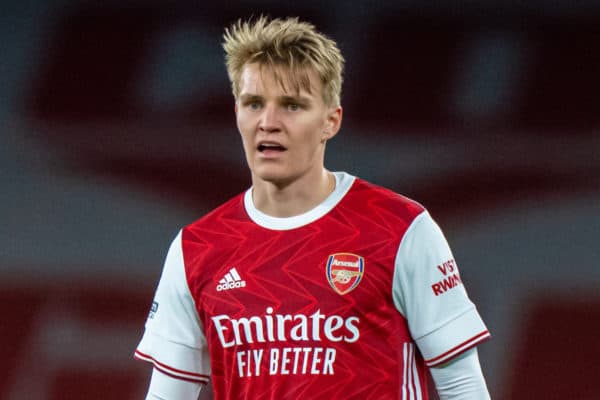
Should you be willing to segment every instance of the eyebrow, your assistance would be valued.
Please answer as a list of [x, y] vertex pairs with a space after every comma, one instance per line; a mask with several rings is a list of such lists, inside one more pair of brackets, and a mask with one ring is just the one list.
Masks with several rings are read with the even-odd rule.
[[279, 99], [282, 103], [298, 103], [304, 105], [310, 104], [311, 100], [308, 98], [304, 96], [280, 96]]
[[[304, 105], [311, 103], [311, 99], [307, 97], [303, 96], [293, 96], [285, 95], [283, 96], [278, 96], [278, 101], [282, 103], [298, 103]], [[242, 94], [240, 97], [240, 101], [244, 102], [261, 101], [265, 98], [261, 95], [251, 94]]]
[[263, 97], [258, 95], [250, 94], [243, 94], [238, 98], [243, 102], [247, 102], [261, 100], [263, 99]]

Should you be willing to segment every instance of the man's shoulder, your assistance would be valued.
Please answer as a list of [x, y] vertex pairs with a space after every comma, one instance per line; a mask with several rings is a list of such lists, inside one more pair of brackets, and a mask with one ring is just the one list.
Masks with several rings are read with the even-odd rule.
[[356, 201], [363, 203], [369, 207], [387, 210], [392, 212], [397, 215], [401, 215], [408, 219], [413, 219], [422, 213], [426, 210], [424, 206], [415, 200], [399, 193], [391, 189], [375, 184], [359, 178], [356, 178], [354, 186], [351, 192]]
[[243, 219], [246, 215], [243, 205], [243, 199], [244, 193], [240, 193], [210, 211], [184, 227], [183, 230], [190, 230], [201, 229], [208, 226], [214, 226], [220, 223], [225, 219]]

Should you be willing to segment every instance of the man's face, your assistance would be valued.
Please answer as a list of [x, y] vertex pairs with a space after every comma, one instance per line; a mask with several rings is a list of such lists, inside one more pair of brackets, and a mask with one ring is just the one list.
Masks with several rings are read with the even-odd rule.
[[309, 71], [311, 88], [310, 93], [303, 88], [297, 93], [289, 81], [289, 72], [283, 69], [278, 71], [285, 84], [286, 91], [277, 81], [271, 68], [254, 63], [245, 65], [239, 83], [239, 95], [236, 104], [236, 115], [238, 128], [241, 133], [245, 154], [255, 184], [257, 179], [283, 186], [287, 185], [313, 173], [318, 174], [322, 172], [326, 141], [338, 132], [341, 121], [341, 107], [332, 107], [325, 105], [322, 96], [322, 86], [314, 71]]

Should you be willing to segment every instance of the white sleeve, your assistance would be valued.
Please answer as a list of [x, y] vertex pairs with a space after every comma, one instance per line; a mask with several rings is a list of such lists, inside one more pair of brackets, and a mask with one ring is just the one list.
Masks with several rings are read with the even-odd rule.
[[196, 309], [194, 301], [188, 286], [185, 272], [181, 236], [181, 230], [171, 245], [167, 255], [163, 271], [155, 295], [150, 313], [146, 321], [144, 334], [135, 352], [135, 357], [153, 364], [154, 368], [169, 376], [188, 381], [207, 384], [210, 374], [210, 365], [206, 341]]
[[415, 218], [400, 243], [396, 259], [393, 283], [393, 296], [395, 305], [407, 320], [410, 332], [425, 360], [426, 365], [430, 367], [440, 365], [490, 337], [489, 333], [474, 305], [469, 299], [462, 283], [457, 266], [443, 233], [426, 210]]
[[476, 348], [472, 348], [444, 365], [430, 369], [440, 400], [489, 400], [490, 396], [482, 373]]

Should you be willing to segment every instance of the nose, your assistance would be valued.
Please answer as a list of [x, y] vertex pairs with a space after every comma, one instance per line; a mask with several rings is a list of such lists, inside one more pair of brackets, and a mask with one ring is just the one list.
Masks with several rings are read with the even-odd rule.
[[280, 130], [280, 123], [278, 115], [277, 107], [270, 104], [264, 106], [262, 114], [259, 123], [259, 129], [267, 133], [276, 132]]

